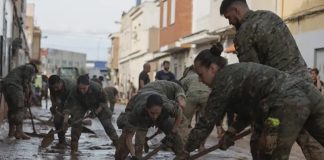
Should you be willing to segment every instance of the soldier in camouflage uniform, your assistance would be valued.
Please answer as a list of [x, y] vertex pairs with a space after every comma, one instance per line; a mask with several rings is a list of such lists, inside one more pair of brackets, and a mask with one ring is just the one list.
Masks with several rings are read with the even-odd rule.
[[118, 97], [118, 91], [115, 87], [109, 86], [110, 87], [105, 87], [104, 90], [107, 98], [109, 102], [109, 106], [112, 113], [114, 113], [114, 108], [116, 101], [117, 103]]
[[[124, 160], [130, 152], [134, 158], [141, 158], [143, 150], [143, 145], [145, 141], [145, 137], [149, 127], [153, 126], [157, 126], [161, 130], [167, 135], [173, 137], [175, 141], [173, 148], [176, 154], [181, 154], [183, 147], [183, 143], [180, 136], [176, 133], [182, 120], [182, 124], [185, 121], [182, 116], [182, 112], [181, 108], [185, 107], [185, 94], [182, 88], [176, 83], [169, 81], [162, 80], [158, 80], [147, 84], [139, 91], [137, 95], [133, 96], [126, 106], [125, 113], [121, 113], [117, 120], [117, 124], [119, 128], [123, 129], [122, 134], [119, 140], [118, 149], [116, 149], [115, 159], [120, 160]], [[146, 108], [148, 96], [157, 95], [162, 98], [163, 101], [162, 110], [157, 121], [155, 123], [149, 115]], [[136, 131], [135, 142], [135, 150], [133, 147], [131, 140]], [[180, 127], [179, 129], [184, 130], [186, 129]], [[175, 134], [170, 134], [172, 130]]]
[[[311, 77], [309, 75], [306, 64], [291, 33], [283, 20], [275, 14], [269, 11], [251, 11], [247, 5], [246, 0], [223, 0], [220, 10], [220, 14], [224, 15], [224, 17], [228, 19], [230, 24], [234, 25], [237, 31], [234, 39], [234, 43], [237, 53], [238, 58], [240, 62], [252, 62], [259, 63], [270, 66], [290, 74], [293, 76], [299, 77], [304, 79], [308, 82], [312, 83]], [[303, 130], [297, 140], [297, 142], [301, 148], [307, 160], [322, 159], [324, 156], [324, 148], [316, 141], [304, 130]], [[252, 148], [251, 151], [257, 151], [257, 148]], [[254, 135], [250, 143], [254, 143]]]
[[[200, 116], [204, 115], [204, 109], [207, 103], [208, 98], [210, 93], [210, 88], [201, 82], [200, 83], [199, 78], [197, 74], [195, 73], [193, 65], [189, 67], [185, 69], [185, 71], [182, 78], [181, 77], [180, 81], [184, 90], [186, 94], [186, 107], [184, 111], [184, 115], [188, 120], [189, 126], [190, 126], [194, 114], [196, 114], [196, 117], [197, 121]], [[200, 146], [200, 150], [204, 150], [204, 143]], [[220, 129], [216, 130], [219, 131], [219, 130]]]
[[[106, 96], [104, 92], [102, 87], [96, 82], [90, 81], [88, 75], [83, 75], [78, 78], [77, 86], [73, 88], [66, 101], [64, 105], [64, 127], [66, 131], [69, 115], [71, 115], [72, 123], [83, 118], [86, 112], [90, 110], [97, 116], [103, 126], [106, 133], [110, 138], [115, 146], [116, 146], [118, 138], [116, 131], [111, 121], [112, 115], [111, 111], [108, 107]], [[78, 141], [80, 137], [82, 130], [82, 123], [81, 122], [72, 125], [71, 136], [71, 151], [74, 152], [78, 151]]]
[[30, 139], [30, 137], [26, 135], [23, 131], [24, 108], [28, 102], [30, 104], [31, 89], [32, 81], [34, 77], [37, 72], [37, 68], [35, 64], [29, 63], [31, 64], [26, 64], [18, 67], [9, 72], [9, 74], [3, 79], [2, 84], [2, 88], [4, 95], [6, 101], [8, 105], [8, 116], [9, 128], [9, 132], [8, 136], [11, 137], [15, 136], [16, 139]]
[[[250, 123], [250, 120], [260, 126], [261, 134], [259, 141], [260, 159], [264, 160], [268, 159], [279, 160], [283, 160], [288, 159], [291, 148], [299, 133], [304, 127], [323, 147], [324, 143], [324, 124], [324, 98], [317, 92], [312, 84], [306, 82], [302, 79], [291, 76], [274, 68], [254, 63], [240, 63], [226, 66], [226, 60], [220, 56], [220, 52], [215, 52], [208, 50], [204, 50], [195, 58], [195, 68], [198, 74], [204, 83], [212, 88], [212, 91], [206, 107], [207, 112], [200, 119], [197, 125], [190, 133], [186, 149], [190, 152], [197, 148], [202, 141], [210, 134], [216, 122], [221, 121], [226, 110], [230, 109], [238, 114], [238, 119], [229, 128], [219, 143], [221, 149], [226, 149], [234, 144], [234, 137]], [[247, 104], [243, 106], [236, 105], [232, 106], [231, 102]]]
[[[69, 79], [64, 78], [62, 79], [57, 75], [52, 75], [49, 79], [50, 98], [51, 100], [52, 106], [50, 109], [51, 112], [54, 117], [54, 123], [56, 130], [62, 129], [63, 125], [64, 117], [63, 112], [64, 108], [64, 104], [72, 89], [76, 87], [76, 83], [73, 81]], [[65, 133], [66, 132], [62, 131], [58, 133], [58, 136], [59, 142], [56, 147], [57, 148], [65, 148], [66, 146]]]

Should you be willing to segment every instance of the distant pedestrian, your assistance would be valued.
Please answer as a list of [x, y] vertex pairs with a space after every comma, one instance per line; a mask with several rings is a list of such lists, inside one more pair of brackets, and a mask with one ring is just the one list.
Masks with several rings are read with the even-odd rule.
[[150, 82], [150, 79], [148, 73], [149, 73], [151, 68], [149, 63], [145, 63], [143, 66], [143, 71], [140, 73], [139, 78], [139, 90], [145, 85]]
[[324, 94], [323, 81], [321, 81], [319, 74], [319, 70], [317, 68], [313, 68], [312, 70], [311, 68], [310, 74], [311, 72], [311, 76], [313, 80], [313, 82], [316, 87], [322, 94], [323, 96]]
[[101, 85], [102, 87], [102, 85], [101, 81], [97, 78], [97, 75], [93, 75], [92, 79], [91, 80]]
[[170, 67], [170, 62], [168, 61], [164, 61], [163, 64], [163, 70], [157, 72], [156, 75], [155, 79], [158, 80], [166, 80], [170, 81], [175, 80], [175, 75], [171, 72], [169, 71]]

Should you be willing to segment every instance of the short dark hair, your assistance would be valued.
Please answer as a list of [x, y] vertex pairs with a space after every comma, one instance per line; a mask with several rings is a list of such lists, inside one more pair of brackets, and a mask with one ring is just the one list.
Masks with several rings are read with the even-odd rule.
[[317, 76], [319, 74], [319, 70], [316, 68], [312, 68], [314, 69], [311, 69], [312, 72], [313, 70], [316, 74]]
[[61, 78], [57, 75], [51, 75], [49, 79], [48, 78], [48, 83], [50, 87], [60, 82]]
[[162, 96], [160, 96], [156, 94], [154, 94], [150, 95], [147, 99], [146, 108], [150, 108], [154, 106], [158, 106], [162, 107], [163, 105], [163, 101], [161, 97]]
[[84, 74], [84, 75], [79, 76], [77, 80], [77, 84], [79, 85], [80, 84], [89, 85], [90, 84], [89, 75], [88, 74]]
[[35, 73], [38, 73], [38, 68], [36, 64], [34, 63], [27, 63], [34, 67]]
[[223, 0], [220, 7], [220, 14], [223, 15], [224, 15], [225, 11], [235, 2], [241, 2], [245, 4], [247, 4], [246, 0]]
[[166, 64], [170, 64], [170, 62], [166, 60], [164, 62], [163, 60], [163, 65]]

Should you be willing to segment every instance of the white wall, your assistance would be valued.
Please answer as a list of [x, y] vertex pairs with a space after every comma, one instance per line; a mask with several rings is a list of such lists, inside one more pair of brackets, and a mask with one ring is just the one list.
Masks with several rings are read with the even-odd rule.
[[[314, 64], [315, 58], [314, 60], [315, 50], [316, 49], [324, 48], [324, 29], [322, 30], [320, 30], [311, 32], [307, 32], [295, 35], [294, 36], [295, 39], [302, 55], [304, 58], [308, 66], [312, 68], [315, 67]], [[322, 80], [324, 77], [324, 75], [322, 75]]]

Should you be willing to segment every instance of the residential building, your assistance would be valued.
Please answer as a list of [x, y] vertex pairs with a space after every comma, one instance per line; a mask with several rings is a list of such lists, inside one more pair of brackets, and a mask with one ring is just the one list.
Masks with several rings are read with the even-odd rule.
[[[143, 68], [143, 64], [147, 62], [150, 59], [152, 59], [152, 53], [154, 50], [158, 50], [159, 38], [159, 1], [144, 1], [131, 8], [127, 13], [123, 12], [120, 24], [121, 24], [121, 28], [118, 34], [112, 35], [111, 37], [113, 45], [112, 46], [112, 52], [115, 62], [113, 62], [114, 66], [113, 70], [117, 71], [118, 75], [119, 89], [122, 94], [122, 96], [126, 97], [126, 94], [129, 87], [129, 82], [132, 82], [138, 89], [138, 77]], [[116, 59], [118, 59], [118, 65], [116, 65]]]
[[[26, 0], [11, 0], [12, 4], [13, 10], [13, 17], [12, 34], [11, 51], [10, 58], [9, 56], [10, 61], [9, 66], [9, 70], [10, 70], [29, 61], [31, 57], [30, 49], [28, 45], [25, 27], [26, 9]], [[6, 0], [5, 3], [8, 3], [10, 0]]]
[[36, 60], [40, 60], [40, 52], [41, 38], [42, 36], [40, 27], [35, 26], [35, 20], [34, 16], [35, 5], [33, 4], [27, 4], [27, 8], [25, 22], [26, 33], [28, 44], [30, 51], [31, 55], [31, 59]]
[[285, 0], [280, 3], [282, 9], [282, 13], [281, 15], [285, 21], [293, 35], [304, 58], [309, 68], [313, 68], [314, 67], [318, 68], [320, 72], [320, 76], [323, 81], [324, 73], [324, 0], [298, 0], [300, 1], [292, 0]]
[[119, 56], [120, 42], [119, 33], [112, 33], [114, 34], [110, 34], [109, 36], [111, 40], [110, 57], [110, 59], [108, 59], [108, 62], [110, 62], [110, 67], [109, 65], [110, 71], [110, 80], [113, 86], [119, 84], [119, 62], [118, 64]]
[[82, 53], [57, 49], [47, 48], [49, 49], [42, 49], [42, 54], [43, 58], [42, 58], [44, 69], [44, 74], [49, 75], [56, 74], [59, 67], [75, 67], [79, 69], [79, 73], [85, 73], [86, 65], [86, 54]]
[[8, 74], [10, 67], [9, 65], [10, 61], [11, 46], [12, 38], [13, 18], [14, 11], [13, 6], [13, 4], [11, 0], [5, 0], [0, 2], [0, 50], [0, 63], [1, 61], [0, 70], [0, 74], [1, 78], [6, 76]]
[[[12, 69], [29, 61], [30, 57], [29, 53], [30, 53], [25, 32], [24, 21], [25, 16], [26, 12], [26, 0], [1, 0], [0, 3], [0, 79], [6, 76]], [[4, 102], [4, 98], [1, 89], [0, 91], [0, 124], [5, 117], [7, 112], [7, 107]]]
[[188, 56], [190, 49], [193, 46], [184, 44], [184, 45], [180, 44], [178, 40], [181, 38], [191, 34], [192, 32], [192, 9], [193, 5], [192, 0], [160, 0], [160, 47], [159, 52], [155, 52], [152, 59], [150, 60], [151, 68], [151, 72], [154, 72], [153, 77], [156, 72], [162, 69], [162, 61], [166, 60], [170, 61], [170, 71], [175, 74], [176, 78], [180, 78], [185, 67], [185, 62], [184, 60], [186, 56]]

